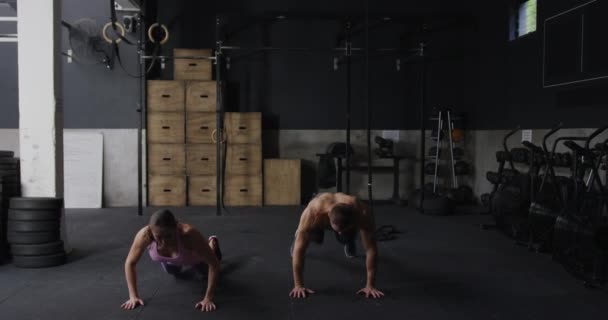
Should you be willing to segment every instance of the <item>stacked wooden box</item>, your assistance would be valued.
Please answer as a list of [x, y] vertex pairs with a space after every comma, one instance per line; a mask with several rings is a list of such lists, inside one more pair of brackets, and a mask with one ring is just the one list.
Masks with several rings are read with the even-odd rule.
[[224, 203], [229, 206], [262, 206], [262, 136], [261, 113], [257, 112], [241, 113], [233, 113], [227, 112], [224, 116], [224, 123], [228, 147], [227, 149], [226, 168], [224, 198]]
[[[188, 178], [188, 204], [196, 206], [205, 205], [216, 205], [216, 144], [212, 135], [216, 135], [216, 108], [217, 94], [216, 81], [211, 81], [211, 62], [201, 65], [194, 61], [190, 61], [180, 69], [176, 66], [175, 70], [177, 78], [179, 73], [182, 78], [189, 81], [186, 90], [186, 167]], [[185, 56], [192, 56], [198, 53], [184, 51], [180, 53]], [[204, 68], [200, 71], [189, 70], [187, 66]], [[207, 55], [211, 54], [210, 50]]]
[[264, 159], [264, 205], [301, 205], [301, 160], [297, 159]]
[[[195, 206], [216, 205], [217, 176], [216, 117], [216, 101], [217, 97], [216, 82], [212, 80], [212, 68], [210, 60], [190, 59], [175, 59], [174, 80], [167, 81], [160, 80], [148, 81], [148, 150], [149, 180], [148, 185], [150, 206], [183, 206], [187, 204]], [[225, 204], [231, 206], [262, 206], [262, 160], [261, 137], [261, 113], [224, 113], [224, 133], [220, 138], [227, 141], [224, 199]], [[212, 50], [175, 49], [174, 57], [187, 57], [210, 56]], [[220, 148], [223, 156], [224, 145]]]
[[[148, 179], [149, 203], [153, 206], [185, 206], [187, 202], [187, 184], [200, 184], [200, 180], [194, 177], [198, 174], [211, 175], [215, 176], [215, 171], [211, 171], [200, 164], [215, 164], [215, 150], [207, 152], [212, 143], [211, 134], [215, 127], [216, 83], [212, 79], [212, 66], [210, 60], [194, 59], [179, 59], [179, 57], [194, 57], [211, 56], [211, 49], [174, 49], [174, 73], [174, 80], [148, 80], [147, 100], [148, 108], [147, 136], [148, 142]], [[200, 153], [209, 154], [209, 160], [205, 162], [200, 161]], [[190, 174], [195, 179], [187, 179]], [[215, 189], [209, 192], [215, 194]]]

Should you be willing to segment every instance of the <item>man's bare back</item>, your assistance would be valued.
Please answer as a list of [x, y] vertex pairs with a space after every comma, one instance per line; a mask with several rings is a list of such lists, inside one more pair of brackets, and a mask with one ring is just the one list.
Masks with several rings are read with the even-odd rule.
[[[359, 201], [356, 197], [341, 193], [321, 193], [311, 200], [302, 214], [298, 228], [298, 232], [316, 229], [331, 229], [328, 215], [332, 208], [337, 204], [344, 204], [353, 206], [355, 217], [357, 227], [366, 227], [370, 219], [367, 207]], [[360, 225], [363, 221], [365, 226]]]

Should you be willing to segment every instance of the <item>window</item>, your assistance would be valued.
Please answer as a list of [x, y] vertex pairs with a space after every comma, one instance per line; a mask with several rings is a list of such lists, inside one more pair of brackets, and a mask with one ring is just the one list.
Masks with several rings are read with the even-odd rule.
[[510, 19], [509, 23], [510, 31], [509, 39], [513, 40], [523, 36], [529, 33], [536, 31], [537, 25], [537, 0], [526, 0], [528, 1], [518, 2], [517, 4], [511, 11]]

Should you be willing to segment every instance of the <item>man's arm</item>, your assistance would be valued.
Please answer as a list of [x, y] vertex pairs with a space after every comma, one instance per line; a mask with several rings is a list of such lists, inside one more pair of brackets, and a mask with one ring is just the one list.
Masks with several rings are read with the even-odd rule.
[[292, 254], [292, 263], [294, 283], [294, 287], [290, 294], [291, 297], [296, 298], [305, 298], [307, 294], [315, 293], [314, 291], [305, 288], [303, 282], [303, 271], [304, 267], [305, 253], [310, 241], [309, 236], [309, 229], [311, 225], [314, 212], [314, 202], [311, 202], [304, 211], [301, 216], [299, 225], [295, 236]]
[[360, 202], [361, 214], [360, 234], [362, 242], [366, 252], [366, 264], [367, 276], [366, 287], [360, 290], [358, 293], [364, 293], [367, 297], [371, 296], [375, 298], [382, 297], [384, 294], [376, 289], [375, 285], [375, 281], [377, 269], [377, 259], [378, 253], [377, 244], [375, 236], [375, 223], [373, 217], [369, 211], [368, 207], [364, 204]]
[[293, 266], [294, 288], [303, 287], [303, 271], [304, 267], [305, 253], [309, 243], [309, 236], [307, 230], [298, 230], [295, 239], [294, 244], [292, 262]]
[[375, 287], [375, 282], [377, 262], [377, 245], [376, 240], [374, 236], [374, 232], [367, 229], [362, 228], [360, 232], [363, 245], [365, 249], [366, 255], [366, 262], [367, 278], [366, 287]]

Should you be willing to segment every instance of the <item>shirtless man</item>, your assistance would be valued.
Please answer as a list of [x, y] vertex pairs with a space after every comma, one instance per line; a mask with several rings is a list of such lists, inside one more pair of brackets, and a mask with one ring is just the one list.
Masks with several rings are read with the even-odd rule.
[[374, 220], [366, 205], [358, 201], [355, 197], [340, 193], [322, 193], [310, 201], [302, 214], [291, 250], [293, 269], [294, 287], [290, 294], [291, 298], [303, 298], [315, 292], [303, 286], [303, 272], [305, 251], [311, 241], [319, 244], [323, 243], [324, 230], [333, 230], [338, 241], [344, 245], [345, 256], [351, 258], [356, 255], [355, 241], [357, 232], [359, 230], [366, 254], [367, 283], [365, 287], [357, 292], [365, 294], [366, 298], [372, 297], [377, 299], [385, 295], [375, 288], [375, 282], [377, 255], [377, 244], [374, 236], [375, 228]]

